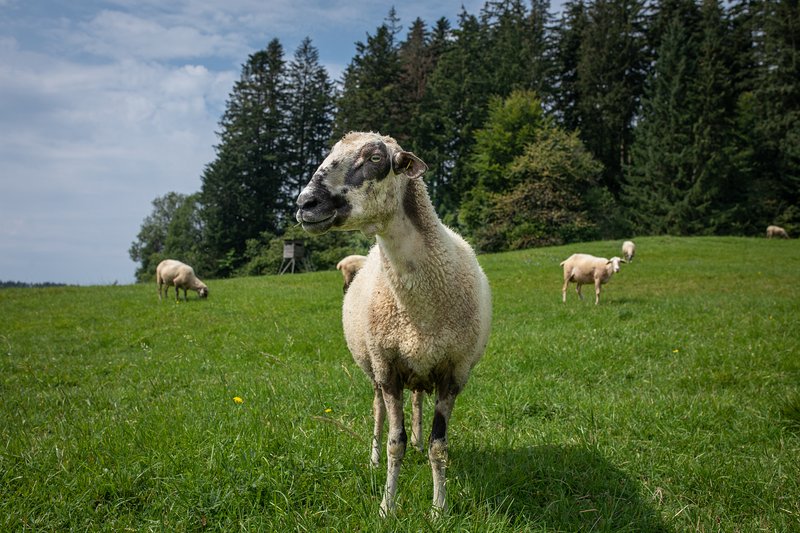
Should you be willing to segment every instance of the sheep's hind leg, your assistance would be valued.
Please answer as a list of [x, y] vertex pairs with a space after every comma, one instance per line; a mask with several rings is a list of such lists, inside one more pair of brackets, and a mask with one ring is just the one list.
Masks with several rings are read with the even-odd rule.
[[373, 407], [374, 428], [371, 449], [371, 465], [376, 468], [379, 464], [381, 455], [381, 450], [380, 450], [383, 427], [386, 414], [386, 410], [385, 405], [380, 387], [375, 383], [373, 383], [374, 392]]
[[443, 513], [446, 509], [446, 469], [448, 458], [447, 429], [457, 393], [456, 389], [446, 383], [437, 388], [437, 397], [428, 452], [432, 470], [433, 484], [433, 509], [435, 513]]
[[422, 435], [422, 412], [424, 397], [424, 390], [414, 390], [412, 394], [412, 418], [411, 443], [416, 449], [422, 453], [424, 450]]
[[389, 425], [387, 440], [387, 475], [385, 491], [380, 508], [381, 515], [385, 517], [395, 509], [395, 499], [399, 474], [406, 448], [407, 437], [404, 425], [403, 398], [403, 387], [398, 378], [394, 378], [392, 382], [382, 387], [383, 397], [388, 417]]

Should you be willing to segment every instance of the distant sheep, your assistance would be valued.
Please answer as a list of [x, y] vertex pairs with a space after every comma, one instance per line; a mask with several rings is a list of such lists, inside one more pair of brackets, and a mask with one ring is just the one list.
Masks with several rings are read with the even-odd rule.
[[162, 300], [162, 286], [164, 290], [164, 296], [168, 295], [169, 286], [175, 286], [176, 300], [179, 301], [179, 289], [184, 289], [184, 300], [187, 301], [187, 290], [189, 289], [197, 291], [199, 298], [206, 298], [208, 295], [208, 288], [195, 274], [192, 267], [176, 260], [167, 259], [160, 262], [157, 268], [156, 275], [159, 299]]
[[771, 225], [767, 227], [766, 233], [766, 237], [769, 238], [778, 237], [782, 238], [787, 239], [789, 238], [788, 234], [784, 228], [775, 225]]
[[445, 468], [448, 464], [447, 428], [456, 397], [465, 386], [472, 368], [481, 357], [488, 342], [491, 319], [491, 295], [488, 281], [468, 243], [440, 222], [421, 177], [428, 166], [415, 155], [402, 149], [394, 139], [374, 133], [350, 133], [337, 143], [297, 199], [297, 219], [308, 233], [321, 234], [329, 230], [359, 230], [378, 239], [343, 298], [343, 325], [346, 342], [356, 362], [373, 382], [374, 428], [370, 460], [376, 467], [380, 459], [380, 445], [384, 420], [388, 415], [387, 478], [380, 513], [385, 516], [394, 510], [400, 467], [405, 454], [407, 438], [403, 405], [404, 387], [413, 390], [412, 445], [422, 425], [417, 416], [421, 408], [423, 391], [437, 391], [428, 451], [433, 480], [433, 510], [440, 513], [446, 506]]
[[360, 255], [349, 255], [341, 260], [337, 265], [336, 268], [342, 273], [344, 280], [343, 292], [346, 293], [356, 274], [362, 267], [366, 260], [366, 256]]
[[594, 283], [596, 298], [595, 305], [599, 304], [601, 285], [607, 283], [613, 274], [619, 272], [621, 259], [615, 256], [610, 259], [596, 257], [591, 255], [578, 253], [572, 255], [560, 264], [563, 268], [564, 283], [562, 289], [562, 301], [566, 303], [566, 292], [570, 282], [576, 282], [576, 291], [580, 299], [582, 299], [581, 288], [583, 284]]
[[626, 262], [632, 262], [633, 258], [634, 258], [635, 252], [636, 247], [633, 241], [628, 240], [623, 243], [622, 247], [622, 251], [623, 257]]

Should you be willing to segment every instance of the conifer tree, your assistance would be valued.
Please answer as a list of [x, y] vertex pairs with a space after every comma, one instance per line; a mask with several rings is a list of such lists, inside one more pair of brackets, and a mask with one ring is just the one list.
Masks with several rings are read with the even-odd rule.
[[287, 173], [284, 182], [284, 193], [283, 220], [292, 221], [295, 209], [295, 200], [323, 158], [331, 140], [333, 115], [335, 99], [333, 83], [329, 79], [327, 71], [319, 63], [319, 53], [307, 37], [299, 45], [287, 71], [286, 129]]
[[266, 231], [274, 232], [278, 230], [285, 203], [283, 196], [283, 183], [286, 169], [285, 78], [285, 67], [282, 45], [274, 38], [265, 49], [250, 55], [230, 96], [221, 122], [220, 143], [216, 148], [217, 158], [206, 167], [202, 177], [201, 202], [209, 254], [218, 261], [210, 275], [229, 275], [242, 263], [247, 239]]
[[622, 167], [628, 162], [633, 136], [634, 120], [637, 112], [647, 70], [643, 21], [643, 6], [641, 0], [597, 0], [588, 6], [587, 24], [583, 32], [579, 54], [576, 85], [578, 96], [577, 110], [580, 115], [581, 137], [589, 149], [604, 165], [603, 183], [614, 194], [619, 193]]
[[356, 55], [344, 71], [342, 82], [342, 91], [337, 102], [337, 111], [334, 122], [334, 137], [339, 138], [350, 131], [374, 131], [391, 135], [402, 143], [407, 120], [398, 109], [404, 107], [402, 103], [404, 98], [399, 84], [401, 68], [398, 50], [394, 42], [394, 29], [390, 29], [385, 23], [377, 28], [375, 35], [367, 35], [366, 43], [356, 42]]

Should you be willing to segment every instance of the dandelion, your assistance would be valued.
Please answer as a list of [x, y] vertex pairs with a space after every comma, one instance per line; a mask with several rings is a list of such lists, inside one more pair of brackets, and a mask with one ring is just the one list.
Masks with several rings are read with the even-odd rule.
[[243, 399], [241, 397], [235, 396], [233, 399], [234, 403], [238, 404], [242, 404], [243, 403]]
[[323, 411], [326, 413], [332, 413], [332, 409], [331, 408], [327, 408]]
[[678, 351], [680, 350], [676, 348], [671, 352], [676, 353], [680, 352]]

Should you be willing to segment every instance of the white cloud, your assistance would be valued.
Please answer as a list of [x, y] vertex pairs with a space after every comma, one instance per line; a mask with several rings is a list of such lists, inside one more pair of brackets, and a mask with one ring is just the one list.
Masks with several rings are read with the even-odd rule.
[[[131, 281], [134, 267], [126, 252], [150, 206], [151, 200], [172, 190], [187, 193], [199, 191], [202, 168], [212, 160], [216, 125], [237, 73], [233, 71], [214, 72], [202, 65], [173, 65], [128, 59], [107, 64], [83, 64], [21, 49], [13, 39], [0, 40], [0, 228], [0, 279], [80, 282]], [[37, 278], [42, 255], [76, 255], [93, 250], [99, 259], [109, 261], [102, 281], [95, 272], [80, 268], [80, 259], [61, 260], [75, 270]], [[23, 258], [35, 256], [41, 259], [34, 261]], [[114, 253], [106, 252], [113, 245]]]
[[[288, 61], [302, 39], [308, 35], [320, 52], [320, 61], [336, 79], [352, 58], [355, 42], [374, 32], [395, 1], [365, 3], [341, 0], [175, 0], [100, 0], [72, 2], [0, 0], [4, 12], [0, 20], [0, 280], [100, 283], [132, 281], [135, 266], [126, 253], [154, 199], [170, 191], [190, 193], [200, 190], [202, 170], [213, 158], [219, 119], [242, 63], [276, 36], [283, 44]], [[444, 15], [455, 24], [461, 1], [433, 3], [411, 0], [397, 7], [404, 28], [418, 15], [431, 24]], [[465, 1], [469, 12], [477, 13], [483, 1]]]
[[241, 34], [231, 33], [212, 33], [187, 24], [179, 24], [165, 25], [158, 21], [119, 11], [103, 10], [90, 21], [79, 25], [80, 33], [73, 34], [72, 40], [83, 50], [102, 57], [115, 58], [136, 58], [146, 60], [169, 60], [218, 56], [227, 57], [245, 57], [249, 47], [243, 40]]

